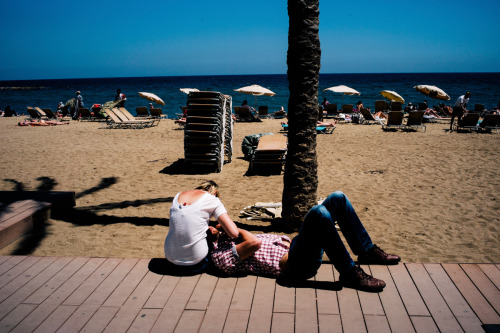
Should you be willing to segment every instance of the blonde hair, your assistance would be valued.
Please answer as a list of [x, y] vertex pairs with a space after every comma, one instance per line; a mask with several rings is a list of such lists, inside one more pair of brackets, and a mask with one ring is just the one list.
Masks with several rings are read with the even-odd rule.
[[215, 182], [211, 180], [207, 180], [207, 181], [202, 182], [199, 186], [194, 189], [198, 190], [202, 190], [207, 192], [218, 197], [219, 197], [219, 186]]

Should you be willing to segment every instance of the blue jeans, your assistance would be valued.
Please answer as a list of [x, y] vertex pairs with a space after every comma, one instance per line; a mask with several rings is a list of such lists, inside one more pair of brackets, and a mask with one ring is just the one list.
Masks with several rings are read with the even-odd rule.
[[200, 262], [194, 265], [188, 266], [183, 266], [172, 263], [165, 259], [166, 269], [170, 275], [181, 276], [190, 276], [200, 274], [206, 271], [209, 267], [209, 261], [208, 256]]
[[288, 276], [293, 278], [306, 279], [313, 277], [317, 272], [322, 262], [323, 252], [327, 253], [334, 266], [341, 274], [354, 267], [354, 263], [339, 235], [335, 227], [336, 220], [351, 249], [356, 255], [369, 250], [373, 247], [373, 243], [354, 210], [350, 202], [343, 192], [338, 191], [329, 195], [321, 205], [314, 206], [307, 214], [301, 226], [298, 234], [292, 241], [289, 253], [288, 262], [290, 269]]

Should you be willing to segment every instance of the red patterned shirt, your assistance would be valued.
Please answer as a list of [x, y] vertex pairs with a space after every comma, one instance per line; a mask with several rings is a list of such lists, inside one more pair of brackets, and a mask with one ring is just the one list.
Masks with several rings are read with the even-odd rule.
[[289, 250], [290, 238], [286, 236], [269, 234], [254, 235], [261, 240], [261, 248], [251, 256], [242, 261], [237, 254], [235, 247], [236, 243], [224, 234], [220, 236], [218, 242], [214, 242], [214, 248], [211, 254], [212, 260], [215, 266], [220, 270], [229, 275], [248, 274], [254, 274], [271, 276], [275, 277], [279, 277], [281, 273], [279, 263], [282, 258]]

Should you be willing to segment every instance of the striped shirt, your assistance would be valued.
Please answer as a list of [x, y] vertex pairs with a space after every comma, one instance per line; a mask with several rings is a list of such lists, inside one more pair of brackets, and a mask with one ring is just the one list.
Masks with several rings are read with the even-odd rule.
[[289, 250], [290, 238], [286, 236], [269, 234], [254, 235], [261, 240], [261, 248], [251, 256], [244, 260], [240, 260], [235, 248], [236, 243], [224, 234], [221, 234], [217, 242], [214, 242], [214, 248], [211, 254], [212, 261], [217, 268], [228, 275], [251, 274], [279, 277], [281, 274], [279, 263], [282, 258]]

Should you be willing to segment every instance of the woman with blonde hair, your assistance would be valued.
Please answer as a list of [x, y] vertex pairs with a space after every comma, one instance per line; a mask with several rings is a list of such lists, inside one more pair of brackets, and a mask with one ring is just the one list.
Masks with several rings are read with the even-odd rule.
[[203, 272], [208, 266], [209, 249], [206, 239], [210, 219], [212, 218], [218, 222], [229, 237], [234, 238], [239, 236], [238, 228], [228, 214], [227, 211], [219, 198], [219, 186], [213, 181], [209, 180], [202, 183], [193, 190], [177, 193], [173, 200], [170, 211], [169, 230], [164, 244], [165, 256], [169, 265], [176, 273], [183, 274], [195, 274]]

